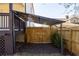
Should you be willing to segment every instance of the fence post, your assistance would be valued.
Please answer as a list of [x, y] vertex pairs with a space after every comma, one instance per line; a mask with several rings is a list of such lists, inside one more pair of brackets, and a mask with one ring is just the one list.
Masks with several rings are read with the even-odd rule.
[[54, 25], [50, 25], [50, 38], [51, 40], [52, 30], [52, 26]]
[[64, 52], [64, 46], [62, 36], [62, 24], [60, 24], [60, 29], [61, 41], [61, 53], [63, 56]]

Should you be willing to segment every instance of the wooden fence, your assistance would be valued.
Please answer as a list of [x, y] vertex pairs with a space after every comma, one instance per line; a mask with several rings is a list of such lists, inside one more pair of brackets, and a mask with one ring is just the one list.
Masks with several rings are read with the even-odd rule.
[[52, 31], [55, 31], [52, 29], [49, 28], [51, 27], [29, 27], [26, 29], [26, 33], [27, 37], [26, 35], [27, 39], [27, 42], [30, 43], [50, 43], [51, 42], [50, 39], [50, 35]]
[[[67, 50], [68, 48], [68, 50], [76, 55], [79, 55], [79, 29], [74, 28], [76, 29], [68, 29], [66, 28], [62, 30], [62, 37], [64, 38], [65, 44], [64, 45]], [[59, 29], [59, 31], [60, 31], [60, 30]]]

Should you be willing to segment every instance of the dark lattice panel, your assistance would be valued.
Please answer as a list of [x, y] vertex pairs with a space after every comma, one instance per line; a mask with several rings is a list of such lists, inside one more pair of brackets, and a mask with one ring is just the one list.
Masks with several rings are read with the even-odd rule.
[[0, 55], [4, 55], [5, 53], [5, 43], [4, 36], [0, 36]]

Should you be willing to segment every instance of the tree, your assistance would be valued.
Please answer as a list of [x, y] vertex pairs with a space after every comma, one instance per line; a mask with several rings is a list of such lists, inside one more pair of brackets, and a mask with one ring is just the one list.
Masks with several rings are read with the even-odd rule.
[[72, 12], [74, 15], [79, 15], [79, 4], [77, 3], [60, 3], [58, 4], [64, 6], [66, 10], [65, 9], [66, 14], [68, 14]]

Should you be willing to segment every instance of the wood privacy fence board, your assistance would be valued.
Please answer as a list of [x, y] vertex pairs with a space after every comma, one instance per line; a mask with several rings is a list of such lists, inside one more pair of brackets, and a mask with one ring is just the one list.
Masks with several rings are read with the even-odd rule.
[[70, 30], [64, 31], [66, 30], [62, 30], [62, 37], [67, 40], [70, 40], [71, 36], [71, 34]]
[[71, 38], [70, 33], [69, 31], [65, 31], [65, 33], [64, 34], [66, 35], [64, 35], [65, 39], [70, 40], [70, 36]]
[[76, 44], [76, 55], [79, 55], [79, 44]]
[[72, 42], [72, 51], [75, 55], [76, 53], [76, 43], [74, 42]]
[[76, 31], [76, 37], [75, 38], [77, 39], [73, 39], [77, 42], [79, 42], [79, 31]]
[[76, 37], [77, 35], [76, 40], [78, 43], [79, 41], [79, 32], [75, 32], [77, 33]]
[[75, 41], [77, 36], [76, 37], [76, 32], [74, 31], [72, 31], [72, 41]]
[[65, 40], [66, 44], [65, 48], [69, 50], [70, 52], [71, 50], [71, 41], [66, 40], [66, 42]]
[[79, 43], [74, 41], [72, 41], [72, 51], [75, 55], [79, 55]]

